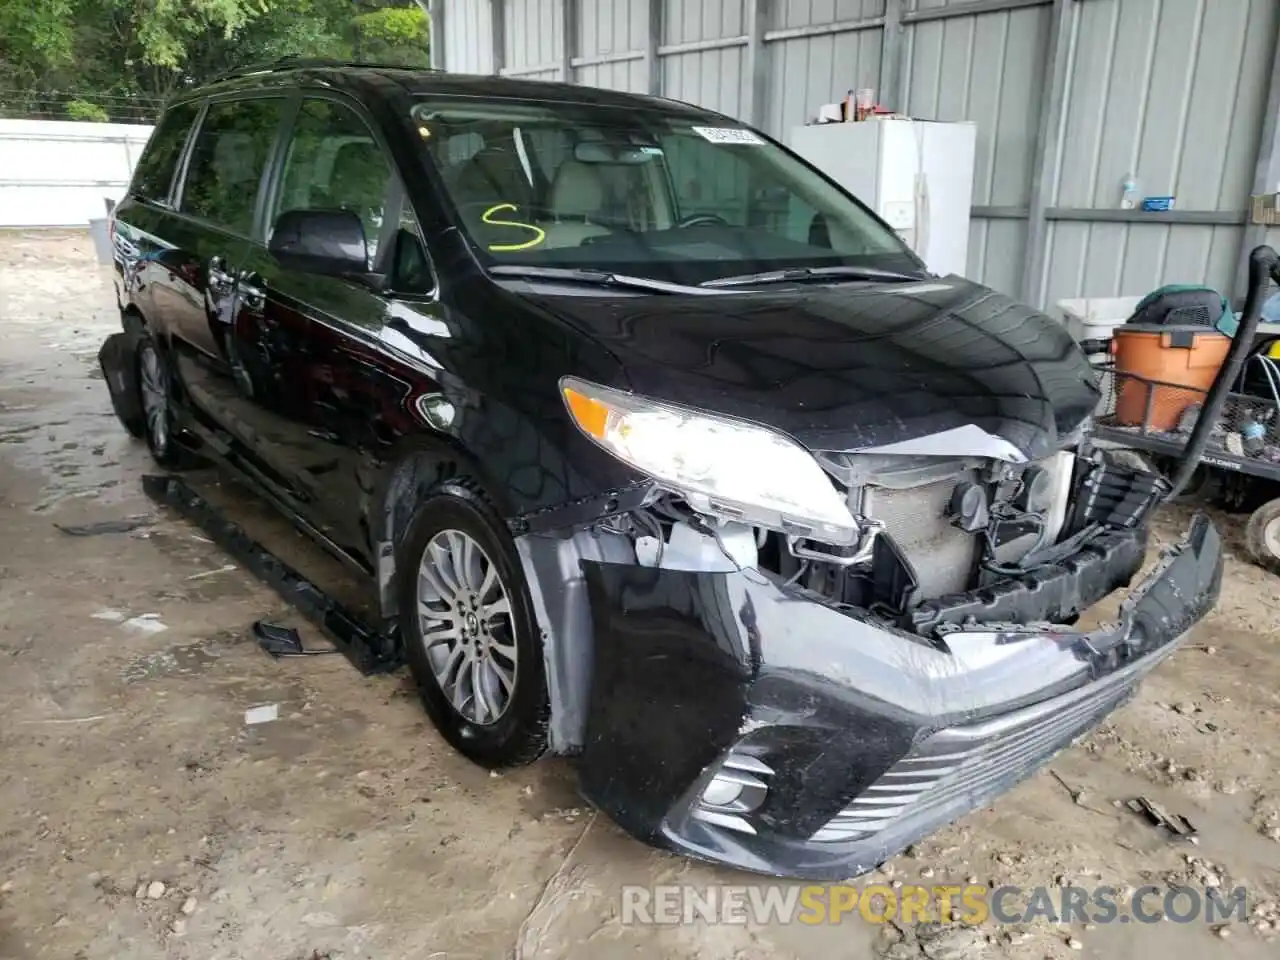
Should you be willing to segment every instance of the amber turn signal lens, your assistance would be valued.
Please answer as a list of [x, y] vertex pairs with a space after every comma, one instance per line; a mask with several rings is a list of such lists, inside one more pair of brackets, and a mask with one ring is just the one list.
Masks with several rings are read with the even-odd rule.
[[576, 391], [570, 387], [562, 387], [563, 393], [568, 407], [579, 427], [591, 436], [599, 440], [604, 440], [610, 410], [604, 403]]

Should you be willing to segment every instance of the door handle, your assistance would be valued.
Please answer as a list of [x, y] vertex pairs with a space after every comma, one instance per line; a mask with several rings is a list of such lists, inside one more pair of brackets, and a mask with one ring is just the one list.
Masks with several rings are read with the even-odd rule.
[[226, 265], [224, 257], [216, 256], [209, 260], [206, 273], [206, 284], [211, 293], [222, 294], [227, 292], [234, 286], [235, 278], [225, 269]]
[[239, 293], [242, 305], [247, 309], [253, 312], [262, 312], [266, 303], [266, 295], [265, 291], [242, 278], [239, 289]]

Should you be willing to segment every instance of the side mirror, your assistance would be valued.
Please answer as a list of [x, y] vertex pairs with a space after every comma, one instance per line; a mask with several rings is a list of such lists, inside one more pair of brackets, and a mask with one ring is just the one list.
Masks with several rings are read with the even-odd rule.
[[269, 243], [269, 250], [283, 267], [300, 272], [340, 277], [352, 274], [363, 275], [369, 271], [367, 240], [361, 219], [353, 211], [336, 210], [292, 210], [281, 213], [275, 223]]

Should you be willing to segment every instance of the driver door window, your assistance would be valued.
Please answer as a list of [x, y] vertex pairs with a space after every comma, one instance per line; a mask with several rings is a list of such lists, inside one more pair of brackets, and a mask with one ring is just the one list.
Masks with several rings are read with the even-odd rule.
[[373, 268], [384, 226], [384, 212], [393, 175], [391, 166], [363, 120], [350, 108], [331, 100], [309, 99], [302, 102], [285, 161], [283, 175], [272, 218], [273, 223], [281, 212], [292, 210], [347, 210], [359, 215], [365, 232], [368, 264]]

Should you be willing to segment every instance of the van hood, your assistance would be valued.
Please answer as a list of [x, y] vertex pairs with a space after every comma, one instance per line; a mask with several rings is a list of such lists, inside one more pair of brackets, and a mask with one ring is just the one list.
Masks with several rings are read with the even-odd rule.
[[1036, 310], [978, 284], [954, 276], [911, 283], [807, 285], [715, 296], [528, 296], [607, 348], [618, 360], [626, 383], [609, 384], [651, 397], [761, 423], [786, 432], [812, 450], [849, 450], [903, 443], [947, 431], [976, 436], [975, 426], [1014, 445], [1029, 460], [1047, 455], [1093, 411], [1100, 396], [1088, 360], [1061, 325]]

